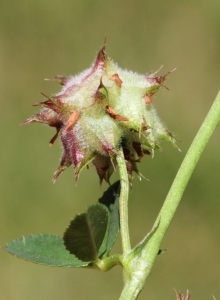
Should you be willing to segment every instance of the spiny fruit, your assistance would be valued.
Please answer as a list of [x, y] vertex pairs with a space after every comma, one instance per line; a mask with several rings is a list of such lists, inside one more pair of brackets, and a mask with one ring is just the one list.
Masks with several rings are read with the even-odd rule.
[[110, 177], [116, 166], [116, 158], [119, 148], [123, 149], [129, 178], [131, 183], [132, 177], [132, 171], [136, 172], [140, 178], [141, 175], [136, 166], [136, 162], [140, 161], [144, 154], [149, 154], [153, 155], [155, 149], [160, 148], [160, 142], [164, 140], [168, 141], [175, 145], [175, 140], [171, 133], [168, 131], [157, 115], [152, 103], [152, 95], [162, 86], [167, 76], [171, 71], [162, 76], [154, 77], [156, 73], [153, 74], [141, 75], [125, 70], [120, 69], [106, 54], [104, 45], [99, 52], [92, 66], [78, 75], [69, 77], [57, 76], [49, 80], [56, 80], [63, 86], [60, 92], [51, 97], [46, 97], [46, 101], [34, 105], [44, 107], [40, 112], [26, 120], [23, 124], [27, 124], [35, 122], [44, 123], [56, 129], [56, 133], [50, 141], [51, 146], [60, 134], [63, 147], [63, 154], [58, 168], [53, 178], [55, 182], [59, 174], [72, 164], [74, 165], [75, 177], [77, 179], [81, 170], [91, 162], [93, 163], [96, 168], [101, 183], [103, 179], [108, 182]]

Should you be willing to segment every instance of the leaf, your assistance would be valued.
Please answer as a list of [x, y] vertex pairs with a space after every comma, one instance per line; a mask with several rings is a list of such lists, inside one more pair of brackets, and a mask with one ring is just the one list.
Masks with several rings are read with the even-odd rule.
[[105, 236], [108, 224], [109, 213], [107, 209], [104, 205], [99, 203], [91, 205], [87, 208], [87, 212], [76, 216], [71, 222], [64, 234], [63, 240], [67, 250], [83, 261], [93, 261], [97, 259], [99, 250]]
[[105, 205], [108, 209], [110, 213], [110, 215], [108, 227], [105, 238], [99, 252], [99, 257], [103, 255], [107, 256], [111, 250], [117, 238], [119, 232], [120, 226], [119, 211], [119, 207], [120, 185], [120, 181], [117, 181], [112, 185], [104, 192], [103, 196], [99, 199], [99, 203], [101, 203]]
[[49, 234], [40, 234], [36, 235], [33, 235], [14, 240], [6, 244], [2, 249], [13, 255], [17, 257], [34, 263], [46, 265], [50, 266], [65, 267], [81, 267], [88, 266], [89, 262], [85, 262], [81, 261], [77, 258], [69, 253], [65, 248], [62, 238], [58, 236]]
[[108, 233], [108, 237], [106, 249], [106, 254], [109, 254], [117, 238], [119, 232], [120, 226], [119, 209], [119, 197], [117, 197], [115, 201], [115, 203], [111, 213], [110, 222]]
[[87, 213], [90, 224], [93, 234], [94, 240], [96, 247], [97, 251], [99, 249], [103, 241], [107, 228], [108, 223], [109, 215], [108, 211], [105, 206], [99, 203], [95, 203], [97, 204], [90, 205], [87, 209]]

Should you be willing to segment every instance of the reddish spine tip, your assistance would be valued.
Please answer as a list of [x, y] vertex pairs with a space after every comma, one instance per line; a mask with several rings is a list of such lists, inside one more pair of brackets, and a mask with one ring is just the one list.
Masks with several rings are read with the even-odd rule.
[[65, 134], [70, 127], [75, 123], [76, 123], [76, 122], [79, 118], [79, 114], [77, 110], [74, 110], [70, 117], [69, 118], [65, 127], [63, 131], [62, 130], [62, 134]]
[[107, 105], [106, 107], [106, 111], [109, 115], [110, 117], [117, 121], [127, 121], [130, 120], [126, 117], [124, 117], [118, 114], [116, 114], [113, 108]]
[[152, 98], [151, 100], [152, 93], [148, 93], [150, 94], [146, 94], [144, 97], [145, 101], [145, 103], [148, 105], [152, 103]]
[[119, 77], [117, 73], [112, 75], [109, 77], [109, 80], [115, 81], [116, 85], [121, 88], [122, 84], [122, 81]]

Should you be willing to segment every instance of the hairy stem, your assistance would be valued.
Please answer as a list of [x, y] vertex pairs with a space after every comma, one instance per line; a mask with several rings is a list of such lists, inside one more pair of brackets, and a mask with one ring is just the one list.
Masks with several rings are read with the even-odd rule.
[[130, 250], [131, 249], [129, 232], [128, 217], [128, 204], [129, 186], [128, 173], [127, 175], [126, 163], [122, 149], [120, 149], [118, 154], [117, 157], [118, 169], [119, 167], [120, 183], [121, 187], [119, 203], [120, 203], [120, 226], [122, 242], [122, 246], [123, 254]]

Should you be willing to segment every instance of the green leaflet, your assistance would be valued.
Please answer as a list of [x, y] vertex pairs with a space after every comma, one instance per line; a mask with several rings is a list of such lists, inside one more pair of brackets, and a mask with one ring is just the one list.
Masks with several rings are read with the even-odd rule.
[[63, 241], [59, 236], [48, 234], [39, 234], [37, 235], [33, 235], [13, 240], [5, 245], [2, 249], [13, 255], [17, 257], [34, 263], [46, 265], [50, 266], [63, 267], [82, 267], [86, 266], [90, 263], [81, 261], [77, 258], [69, 253], [65, 248]]

